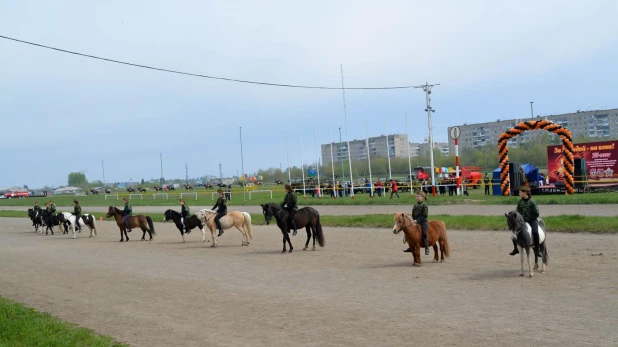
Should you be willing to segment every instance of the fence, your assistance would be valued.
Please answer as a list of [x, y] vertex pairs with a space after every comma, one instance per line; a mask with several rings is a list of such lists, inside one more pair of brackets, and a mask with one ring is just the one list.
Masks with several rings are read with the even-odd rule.
[[108, 200], [108, 197], [114, 197], [115, 195], [116, 200], [119, 200], [119, 197], [117, 193], [115, 194], [105, 194], [105, 200]]
[[129, 194], [129, 199], [132, 199], [133, 196], [139, 196], [141, 200], [142, 199], [143, 201], [143, 194]]
[[[228, 200], [231, 200], [232, 198], [232, 192], [224, 192], [224, 196], [227, 196]], [[218, 194], [218, 192], [212, 192], [211, 195], [211, 200], [215, 200], [214, 199], [215, 194]]]
[[251, 197], [252, 193], [259, 193], [266, 192], [270, 192], [270, 197], [272, 200], [272, 190], [252, 190], [254, 191], [249, 191], [249, 200], [251, 200]]
[[168, 194], [166, 193], [154, 193], [153, 195], [153, 199], [157, 200], [156, 199], [156, 196], [159, 195], [163, 197], [167, 200], [169, 199]]
[[186, 195], [195, 195], [195, 200], [198, 200], [198, 194], [195, 192], [190, 192], [188, 193], [184, 192], [186, 193], [181, 193], [180, 195], [180, 199], [183, 199], [183, 196]]

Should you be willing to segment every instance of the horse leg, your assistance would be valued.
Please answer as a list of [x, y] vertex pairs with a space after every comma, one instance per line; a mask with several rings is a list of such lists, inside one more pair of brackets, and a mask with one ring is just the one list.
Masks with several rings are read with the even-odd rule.
[[518, 276], [523, 277], [524, 275], [524, 266], [523, 268], [524, 260], [524, 248], [520, 246], [519, 247], [520, 258], [521, 268], [520, 275]]
[[184, 234], [185, 234], [183, 230], [181, 228], [180, 233], [181, 231], [182, 242], [185, 243], [185, 238]]
[[203, 227], [199, 228], [201, 229], [203, 238], [203, 242], [204, 242], [206, 241], [205, 236], [205, 231]]
[[[305, 246], [303, 250], [307, 251], [308, 245], [311, 239], [311, 229], [308, 224], [308, 226], [306, 228], [307, 236], [307, 240]], [[314, 245], [314, 250], [315, 248], [315, 243]]]
[[[529, 277], [531, 278], [533, 277], [533, 273], [532, 258], [532, 254], [530, 253], [530, 249], [528, 249], [527, 252], [528, 263], [529, 273]], [[535, 252], [534, 250], [533, 248], [533, 252]]]
[[124, 242], [123, 228], [121, 227], [119, 227], [120, 231], [121, 239], [119, 242]]
[[435, 244], [434, 242], [433, 248], [434, 254], [434, 262], [438, 262], [439, 261], [438, 250], [438, 242], [437, 240]]
[[281, 253], [283, 254], [286, 253], [286, 232], [284, 231], [282, 231], [283, 241], [283, 249]]
[[442, 239], [439, 241], [440, 245], [440, 262], [444, 263], [444, 256], [445, 248], [444, 239]]
[[412, 248], [413, 262], [413, 266], [421, 266], [420, 259], [420, 246], [412, 245], [411, 248]]
[[214, 229], [210, 226], [207, 227], [210, 229], [210, 230], [213, 243], [211, 246], [212, 248], [216, 248], [217, 246], [217, 241], [216, 241]]
[[[241, 246], [245, 246], [248, 245], [248, 237], [246, 232], [242, 226], [242, 224], [240, 227], [236, 225], [234, 225], [241, 233], [243, 235], [242, 237], [242, 241]], [[247, 241], [244, 240], [246, 239]]]
[[289, 245], [289, 249], [288, 253], [292, 253], [293, 249], [293, 248], [289, 234], [290, 233], [286, 233], [286, 237]]
[[317, 225], [313, 225], [311, 229], [312, 230], [313, 238], [313, 246], [312, 250], [315, 251], [316, 236], [317, 230]]

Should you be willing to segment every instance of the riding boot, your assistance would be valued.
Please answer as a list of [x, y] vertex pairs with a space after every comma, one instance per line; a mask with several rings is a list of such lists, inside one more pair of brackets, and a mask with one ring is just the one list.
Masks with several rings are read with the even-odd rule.
[[513, 256], [519, 253], [517, 244], [515, 240], [512, 240], [514, 248], [512, 252], [509, 253], [509, 255]]
[[402, 252], [412, 252], [412, 250], [409, 246], [407, 249]]
[[217, 226], [219, 230], [218, 237], [220, 237], [224, 232], [221, 226], [220, 227], [220, 223], [217, 223]]
[[428, 228], [427, 222], [424, 222], [422, 225], [422, 237], [425, 250], [425, 255], [430, 255], [429, 248], [429, 246], [427, 234], [427, 226]]
[[540, 249], [540, 243], [538, 229], [538, 222], [531, 225], [532, 230], [532, 234], [534, 246], [534, 251], [536, 256], [542, 258], [543, 256]]
[[293, 229], [293, 236], [296, 236], [297, 234], [297, 227], [295, 221], [293, 221], [291, 222]]
[[131, 229], [129, 225], [127, 224], [129, 223], [125, 223], [126, 227], [126, 231], [129, 232], [131, 232]]

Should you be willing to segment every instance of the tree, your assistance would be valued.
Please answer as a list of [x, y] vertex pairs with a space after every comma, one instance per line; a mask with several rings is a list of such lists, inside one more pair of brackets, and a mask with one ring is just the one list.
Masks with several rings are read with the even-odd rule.
[[80, 172], [71, 172], [68, 176], [68, 185], [71, 186], [78, 186], [83, 185], [87, 183], [87, 180], [85, 174]]
[[141, 184], [142, 186], [145, 182], [143, 178], [141, 180]]

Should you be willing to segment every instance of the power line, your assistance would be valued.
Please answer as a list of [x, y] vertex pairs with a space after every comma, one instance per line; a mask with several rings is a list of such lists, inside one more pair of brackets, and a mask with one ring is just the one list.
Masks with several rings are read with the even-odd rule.
[[[303, 85], [281, 84], [255, 81], [244, 80], [221, 77], [179, 71], [132, 63], [86, 54], [40, 44], [0, 35], [0, 38], [47, 49], [94, 59], [120, 64], [159, 71], [177, 74], [232, 82], [252, 84], [271, 86], [292, 88], [315, 89], [338, 90], [345, 89], [341, 87], [307, 86]], [[391, 87], [358, 87], [354, 88], [346, 87], [347, 90], [380, 90], [403, 89], [415, 88], [419, 86], [393, 86]]]

